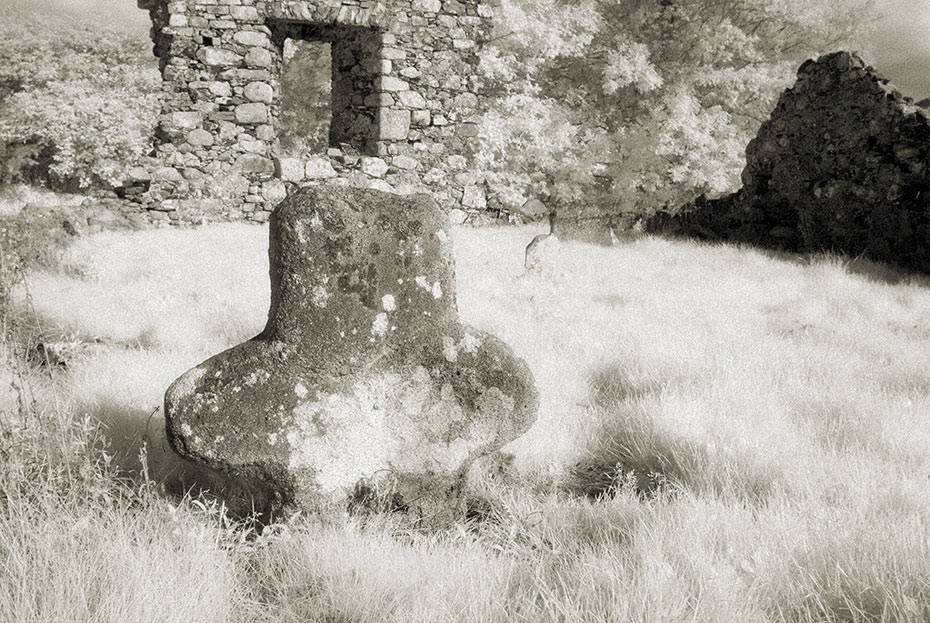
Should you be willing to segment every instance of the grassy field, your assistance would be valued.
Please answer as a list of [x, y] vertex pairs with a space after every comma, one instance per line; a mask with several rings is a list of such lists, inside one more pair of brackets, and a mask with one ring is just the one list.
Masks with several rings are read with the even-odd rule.
[[[537, 426], [505, 449], [514, 457], [501, 472], [477, 470], [474, 484], [487, 497], [488, 516], [436, 532], [416, 531], [392, 516], [335, 527], [306, 516], [254, 533], [231, 524], [208, 498], [169, 496], [209, 477], [174, 457], [164, 440], [160, 406], [165, 387], [188, 366], [261, 330], [268, 307], [267, 228], [226, 223], [198, 229], [105, 233], [79, 239], [53, 268], [33, 269], [23, 279], [8, 256], [0, 266], [4, 365], [0, 373], [0, 621], [272, 621], [643, 621], [930, 621], [930, 283], [874, 265], [832, 257], [777, 257], [756, 250], [645, 238], [611, 250], [566, 243], [551, 275], [523, 275], [523, 248], [540, 228], [455, 229], [459, 300], [462, 319], [504, 338], [531, 366], [542, 395]], [[60, 344], [67, 366], [43, 366], [22, 356], [39, 342]]]

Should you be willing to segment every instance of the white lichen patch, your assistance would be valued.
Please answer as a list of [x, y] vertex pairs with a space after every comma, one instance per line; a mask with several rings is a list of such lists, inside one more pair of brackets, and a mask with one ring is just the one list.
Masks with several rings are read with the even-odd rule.
[[448, 336], [442, 336], [443, 351], [443, 355], [447, 361], [454, 363], [457, 359], [458, 355], [458, 349], [454, 339]]
[[481, 339], [466, 332], [460, 344], [461, 349], [468, 353], [473, 355], [477, 353], [482, 343]]
[[259, 373], [258, 371], [253, 371], [246, 377], [245, 381], [245, 385], [249, 387], [255, 386], [256, 384], [266, 382], [271, 376], [269, 372], [263, 370]]
[[294, 390], [299, 399], [304, 399], [308, 394], [308, 389], [299, 381], [295, 386]]
[[313, 216], [312, 216], [310, 221], [310, 225], [314, 230], [318, 230], [322, 228], [323, 222], [320, 217], [318, 213], [314, 212]]
[[470, 421], [462, 409], [450, 384], [437, 388], [426, 368], [420, 366], [405, 374], [389, 372], [362, 378], [343, 394], [322, 396], [313, 402], [300, 404], [293, 409], [287, 440], [291, 448], [288, 464], [291, 472], [312, 474], [313, 482], [307, 484], [327, 494], [347, 495], [358, 481], [385, 472], [452, 474], [459, 469], [478, 446], [470, 430], [449, 434], [454, 430], [459, 431], [463, 420]]
[[422, 246], [421, 245], [419, 241], [418, 241], [414, 243], [414, 248], [413, 250], [414, 256], [418, 257], [422, 256], [423, 252]]
[[435, 234], [435, 235], [440, 242], [444, 244], [445, 243], [450, 239], [444, 230], [440, 229]]
[[393, 312], [396, 308], [396, 302], [394, 296], [390, 294], [385, 294], [381, 300], [383, 309], [388, 312]]
[[425, 276], [420, 275], [415, 278], [415, 283], [422, 289], [428, 292], [436, 299], [441, 298], [443, 293], [441, 284], [438, 280], [431, 285]]
[[318, 307], [325, 308], [328, 300], [331, 296], [331, 295], [323, 285], [316, 285], [311, 292], [311, 300], [314, 305]]
[[387, 314], [383, 312], [376, 315], [371, 328], [371, 334], [378, 336], [383, 336], [386, 334], [389, 324]]
[[269, 445], [274, 446], [278, 443], [277, 442], [278, 437], [277, 433], [268, 433], [267, 437], [268, 443]]
[[189, 437], [193, 435], [193, 431], [191, 427], [188, 423], [182, 423], [180, 428], [182, 433], [185, 437]]

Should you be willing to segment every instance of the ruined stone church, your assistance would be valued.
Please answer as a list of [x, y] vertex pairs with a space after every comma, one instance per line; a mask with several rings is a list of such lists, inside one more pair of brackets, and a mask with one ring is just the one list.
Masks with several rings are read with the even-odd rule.
[[477, 71], [479, 46], [490, 37], [494, 7], [485, 0], [137, 0], [151, 14], [152, 35], [163, 76], [165, 95], [156, 138], [156, 153], [146, 166], [152, 179], [144, 200], [150, 209], [180, 213], [187, 207], [262, 221], [287, 193], [300, 185], [322, 181], [403, 193], [429, 192], [442, 206], [481, 210], [486, 206], [485, 192], [472, 166], [483, 87]]

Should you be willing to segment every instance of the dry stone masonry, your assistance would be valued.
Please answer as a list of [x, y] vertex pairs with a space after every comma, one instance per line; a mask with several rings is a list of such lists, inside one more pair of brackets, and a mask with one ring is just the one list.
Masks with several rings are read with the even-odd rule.
[[783, 93], [775, 109], [746, 149], [747, 164], [742, 174], [743, 187], [735, 194], [716, 200], [700, 199], [669, 221], [658, 219], [649, 225], [649, 230], [676, 229], [706, 238], [743, 241], [798, 251], [830, 250], [856, 256], [860, 255], [930, 273], [930, 123], [927, 110], [917, 106], [854, 54], [838, 52], [805, 62], [799, 69], [796, 85]]
[[140, 7], [150, 11], [156, 55], [160, 57], [166, 95], [158, 128], [156, 156], [127, 182], [124, 192], [167, 218], [186, 218], [186, 212], [201, 209], [265, 221], [275, 205], [297, 186], [324, 181], [403, 194], [425, 190], [448, 208], [485, 209], [486, 192], [471, 167], [482, 88], [477, 74], [478, 48], [489, 36], [495, 0], [138, 0]]
[[266, 513], [293, 507], [339, 513], [376, 491], [392, 491], [394, 505], [427, 518], [448, 513], [461, 501], [460, 486], [469, 463], [523, 434], [535, 420], [539, 400], [529, 368], [499, 339], [459, 322], [455, 299], [454, 268], [446, 215], [425, 194], [406, 197], [376, 191], [328, 186], [305, 187], [277, 206], [270, 225], [271, 306], [266, 328], [259, 336], [203, 362], [175, 381], [165, 395], [167, 435], [178, 452], [275, 494], [259, 504]]

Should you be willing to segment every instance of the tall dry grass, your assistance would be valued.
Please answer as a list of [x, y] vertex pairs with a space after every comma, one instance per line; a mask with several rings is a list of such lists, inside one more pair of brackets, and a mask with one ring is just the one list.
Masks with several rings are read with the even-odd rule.
[[[522, 248], [537, 232], [534, 228], [455, 230], [460, 313], [465, 320], [502, 337], [530, 364], [541, 392], [541, 412], [535, 428], [505, 449], [514, 456], [501, 472], [476, 470], [476, 488], [485, 492], [483, 516], [435, 533], [415, 532], [392, 516], [335, 527], [306, 516], [259, 534], [230, 524], [206, 499], [164, 497], [155, 482], [174, 482], [175, 490], [206, 476], [174, 457], [164, 443], [158, 409], [165, 386], [189, 365], [260, 330], [267, 310], [266, 228], [226, 225], [193, 230], [103, 234], [78, 241], [57, 268], [32, 271], [13, 297], [8, 317], [20, 323], [31, 317], [35, 339], [73, 343], [67, 367], [6, 365], [4, 378], [17, 383], [0, 408], [17, 443], [4, 446], [20, 467], [3, 469], [0, 529], [0, 620], [146, 621], [921, 621], [930, 620], [930, 382], [930, 290], [926, 281], [879, 266], [835, 257], [779, 257], [749, 249], [645, 238], [611, 250], [566, 243], [552, 275], [524, 275]], [[4, 347], [15, 352], [23, 337], [7, 336]], [[26, 386], [35, 400], [17, 400]]]

